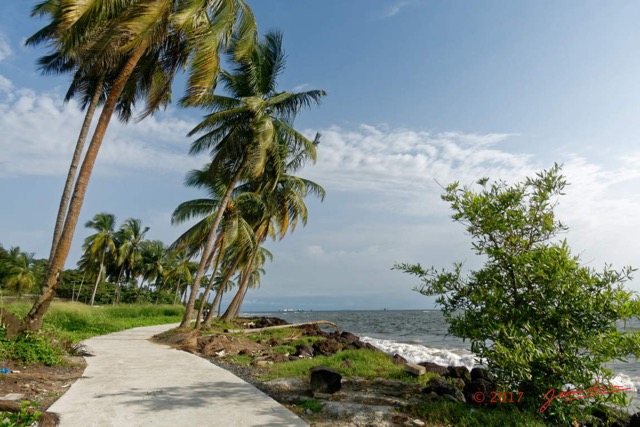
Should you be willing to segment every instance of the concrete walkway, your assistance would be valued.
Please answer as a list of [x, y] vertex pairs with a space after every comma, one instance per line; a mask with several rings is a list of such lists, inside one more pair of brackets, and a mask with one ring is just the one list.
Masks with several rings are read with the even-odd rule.
[[177, 325], [164, 325], [138, 328], [93, 338], [84, 342], [94, 350], [96, 357], [87, 357], [87, 367], [82, 377], [71, 386], [68, 392], [50, 407], [49, 411], [61, 414], [61, 427], [117, 426], [122, 427], [155, 426], [301, 426], [308, 425], [290, 411], [254, 387], [227, 371], [197, 356], [148, 341], [150, 337]]

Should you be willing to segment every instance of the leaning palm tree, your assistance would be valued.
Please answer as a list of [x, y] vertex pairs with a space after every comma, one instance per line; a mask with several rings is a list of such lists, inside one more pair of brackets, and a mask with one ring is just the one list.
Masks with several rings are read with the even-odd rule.
[[[225, 193], [220, 201], [217, 213], [202, 251], [202, 256], [181, 326], [186, 328], [190, 323], [201, 280], [207, 261], [211, 256], [217, 232], [237, 183], [253, 179], [263, 179], [268, 166], [276, 172], [269, 178], [273, 186], [278, 181], [279, 170], [287, 156], [287, 149], [297, 150], [303, 148], [307, 156], [315, 160], [316, 155], [314, 143], [292, 127], [293, 119], [299, 111], [319, 102], [326, 95], [324, 91], [316, 90], [299, 93], [278, 92], [276, 78], [284, 70], [285, 59], [281, 33], [271, 32], [266, 35], [264, 40], [256, 45], [250, 57], [235, 62], [235, 69], [231, 72], [222, 72], [220, 78], [230, 96], [212, 94], [201, 99], [198, 105], [211, 112], [202, 122], [191, 131], [190, 135], [203, 134], [192, 144], [191, 153], [210, 151], [212, 155], [211, 169], [216, 172], [222, 170], [229, 176]], [[238, 48], [237, 44], [232, 46], [231, 52]], [[284, 147], [279, 141], [285, 142]]]
[[80, 1], [67, 0], [61, 11], [60, 21], [64, 27], [54, 30], [55, 48], [63, 53], [74, 52], [73, 64], [80, 76], [98, 76], [95, 70], [106, 69], [113, 74], [101, 113], [80, 169], [61, 233], [50, 261], [42, 293], [25, 318], [23, 328], [38, 330], [53, 297], [58, 277], [62, 272], [71, 244], [93, 166], [111, 118], [123, 96], [139, 94], [137, 85], [129, 82], [139, 64], [148, 61], [145, 70], [160, 70], [165, 72], [151, 74], [147, 104], [143, 116], [153, 113], [157, 107], [168, 101], [167, 92], [176, 71], [188, 65], [189, 73], [187, 94], [182, 104], [193, 105], [215, 87], [219, 66], [218, 50], [226, 45], [235, 28], [238, 40], [236, 54], [239, 58], [252, 51], [256, 28], [252, 12], [243, 0], [199, 0], [165, 1], [161, 0], [131, 1], [92, 0]]
[[90, 305], [94, 305], [96, 293], [103, 276], [107, 254], [115, 255], [116, 246], [115, 239], [115, 224], [116, 222], [115, 215], [106, 213], [95, 214], [92, 220], [88, 221], [84, 226], [96, 230], [95, 234], [89, 236], [85, 239], [84, 248], [87, 258], [94, 260], [98, 260], [98, 270], [96, 280], [90, 301]]

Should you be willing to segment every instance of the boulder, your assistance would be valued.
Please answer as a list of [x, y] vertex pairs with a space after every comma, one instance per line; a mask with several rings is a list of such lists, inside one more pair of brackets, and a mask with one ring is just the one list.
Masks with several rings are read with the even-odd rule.
[[323, 366], [318, 366], [310, 369], [310, 389], [312, 393], [328, 393], [332, 394], [340, 390], [342, 377], [338, 372], [333, 369]]
[[441, 378], [435, 377], [429, 381], [428, 386], [423, 389], [423, 394], [429, 394], [433, 392], [439, 396], [448, 398], [456, 401], [465, 402], [465, 397], [461, 390], [459, 389], [453, 384]]
[[628, 426], [631, 427], [640, 427], [640, 412], [638, 412], [634, 414], [629, 418], [629, 422]]
[[296, 356], [303, 357], [312, 358], [314, 354], [314, 350], [313, 347], [305, 344], [300, 344], [296, 346], [296, 352], [293, 354]]
[[275, 363], [281, 363], [288, 362], [289, 360], [289, 355], [287, 354], [273, 354], [269, 359]]
[[359, 337], [349, 332], [344, 331], [340, 335], [340, 342], [344, 343], [345, 344], [352, 344], [359, 341]]
[[469, 369], [464, 366], [449, 366], [445, 375], [446, 377], [451, 378], [460, 378], [466, 381], [470, 381], [471, 379], [470, 373]]
[[448, 372], [448, 368], [444, 366], [435, 363], [429, 362], [422, 362], [418, 365], [424, 366], [428, 372], [434, 373], [443, 376]]
[[402, 365], [404, 365], [409, 362], [405, 359], [405, 358], [398, 354], [394, 354], [392, 358], [392, 362], [395, 364]]
[[463, 390], [464, 395], [468, 402], [472, 402], [478, 404], [482, 404], [486, 405], [491, 403], [492, 391], [494, 394], [497, 390], [496, 386], [493, 383], [483, 379], [477, 379], [467, 382]]
[[333, 339], [327, 339], [323, 340], [316, 341], [313, 345], [313, 347], [315, 354], [321, 354], [327, 356], [333, 355], [342, 349], [342, 345]]
[[475, 367], [471, 370], [470, 377], [471, 375], [471, 380], [481, 379], [486, 380], [491, 382], [495, 380], [495, 376], [488, 370], [484, 368], [476, 367]]

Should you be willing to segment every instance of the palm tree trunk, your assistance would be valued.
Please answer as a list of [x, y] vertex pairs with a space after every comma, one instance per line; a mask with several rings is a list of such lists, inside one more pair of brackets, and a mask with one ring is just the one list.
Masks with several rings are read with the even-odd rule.
[[96, 109], [99, 103], [103, 87], [104, 78], [102, 76], [96, 85], [89, 105], [87, 109], [80, 133], [78, 137], [62, 195], [55, 225], [53, 238], [50, 253], [49, 260], [53, 259], [62, 231], [73, 186], [75, 181], [76, 173], [81, 157], [88, 132]]
[[225, 322], [233, 319], [241, 304], [244, 297], [255, 259], [257, 255], [257, 247], [256, 252], [250, 261], [248, 265], [243, 274], [241, 283], [239, 287], [238, 291], [229, 305], [222, 317], [221, 320]]
[[248, 160], [245, 155], [231, 181], [223, 198], [206, 241], [201, 260], [199, 264], [195, 279], [192, 288], [183, 319], [179, 327], [182, 328], [187, 328], [190, 324], [193, 313], [195, 302], [207, 261], [213, 245], [217, 232], [219, 226], [236, 184], [239, 180]]
[[173, 304], [174, 305], [176, 304], [179, 296], [179, 291], [181, 283], [181, 279], [179, 277], [178, 282], [176, 286], [176, 289], [174, 297]]
[[104, 263], [104, 261], [106, 250], [104, 250], [102, 255], [100, 265], [96, 282], [93, 290], [91, 299], [90, 304], [92, 306], [94, 305], [95, 297], [97, 290], [102, 274]]
[[213, 315], [214, 310], [216, 305], [218, 305], [218, 318], [220, 314], [220, 305], [222, 300], [222, 296], [227, 285], [231, 277], [235, 271], [240, 261], [240, 257], [237, 257], [233, 264], [227, 272], [221, 283], [214, 300], [212, 304], [212, 310], [208, 313], [203, 325], [205, 328], [210, 326], [212, 321]]
[[79, 301], [80, 294], [85, 278], [85, 274], [87, 273], [83, 273], [83, 275], [80, 286], [79, 287], [78, 293], [76, 297], [76, 302]]
[[195, 325], [195, 329], [200, 329], [201, 320], [208, 296], [215, 281], [215, 275], [219, 265], [220, 259], [222, 254], [222, 250], [223, 234], [220, 234], [215, 244], [212, 252], [207, 264], [205, 271], [207, 270], [211, 264], [217, 249], [219, 253], [217, 258], [216, 256], [216, 262], [213, 269], [211, 279], [207, 285], [199, 306], [198, 313], [196, 319]]
[[119, 98], [128, 80], [145, 51], [145, 45], [140, 45], [131, 55], [115, 80], [104, 105], [83, 162], [78, 175], [73, 195], [70, 202], [66, 220], [54, 255], [51, 259], [42, 292], [25, 318], [21, 329], [36, 331], [41, 328], [44, 315], [48, 309], [55, 294], [55, 289], [58, 284], [58, 280], [63, 270], [69, 252], [91, 174], [96, 159], [103, 139]]
[[116, 281], [116, 288], [114, 298], [113, 305], [117, 305], [119, 301], [120, 295], [121, 285], [121, 281], [124, 271], [124, 262], [122, 265]]

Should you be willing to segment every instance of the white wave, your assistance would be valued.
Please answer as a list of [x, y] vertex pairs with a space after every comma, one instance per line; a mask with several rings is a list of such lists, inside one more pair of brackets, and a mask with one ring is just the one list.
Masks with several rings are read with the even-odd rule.
[[631, 377], [625, 374], [618, 373], [614, 378], [613, 377], [611, 383], [614, 385], [632, 389], [628, 391], [638, 392], [640, 389], [640, 377]]
[[361, 340], [371, 344], [381, 350], [391, 355], [398, 354], [413, 363], [430, 362], [445, 366], [465, 366], [471, 370], [476, 365], [474, 361], [475, 357], [471, 352], [463, 349], [448, 349], [427, 347], [423, 345], [400, 343], [395, 341], [366, 337], [362, 337]]

